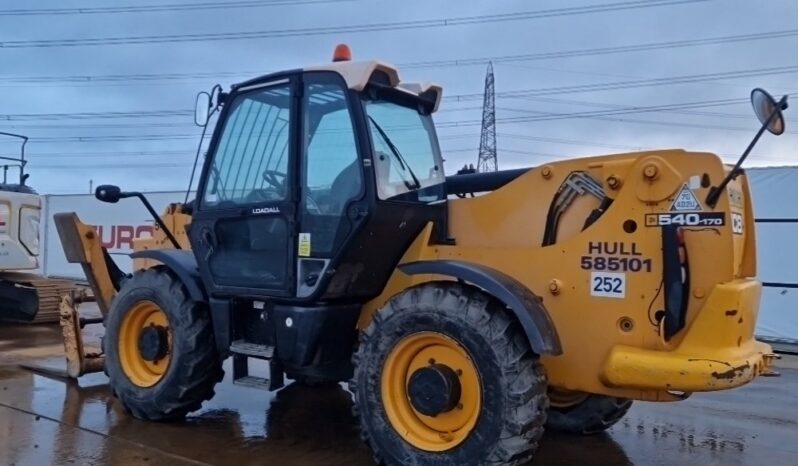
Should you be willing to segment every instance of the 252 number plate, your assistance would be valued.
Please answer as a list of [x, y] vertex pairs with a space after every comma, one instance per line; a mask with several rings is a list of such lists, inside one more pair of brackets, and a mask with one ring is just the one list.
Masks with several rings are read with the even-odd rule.
[[625, 298], [625, 292], [626, 286], [625, 273], [597, 272], [591, 272], [591, 296], [614, 298]]

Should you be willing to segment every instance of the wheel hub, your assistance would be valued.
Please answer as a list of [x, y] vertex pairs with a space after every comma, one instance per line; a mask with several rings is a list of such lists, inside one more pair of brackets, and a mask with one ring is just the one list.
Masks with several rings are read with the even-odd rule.
[[482, 388], [477, 366], [463, 346], [456, 340], [444, 334], [431, 331], [421, 331], [406, 336], [397, 342], [387, 356], [381, 372], [381, 399], [387, 416], [394, 430], [413, 446], [424, 451], [440, 452], [452, 449], [464, 442], [476, 425], [482, 410]]
[[142, 358], [147, 361], [157, 361], [163, 358], [168, 352], [169, 347], [168, 332], [165, 327], [158, 325], [151, 325], [141, 330], [138, 343], [138, 349]]
[[432, 364], [415, 371], [410, 378], [407, 389], [411, 404], [415, 410], [424, 415], [433, 417], [452, 410], [458, 405], [461, 395], [461, 384], [455, 371], [445, 364]]
[[129, 309], [119, 312], [126, 312], [118, 329], [118, 338], [115, 343], [119, 353], [119, 359], [123, 372], [134, 385], [144, 388], [151, 387], [161, 381], [170, 366], [173, 338], [167, 314], [153, 301], [143, 300], [133, 304]]

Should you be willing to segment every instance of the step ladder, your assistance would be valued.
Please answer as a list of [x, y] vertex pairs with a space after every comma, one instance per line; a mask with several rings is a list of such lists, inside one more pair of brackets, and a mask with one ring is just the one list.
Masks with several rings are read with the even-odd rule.
[[[239, 385], [271, 391], [284, 387], [284, 374], [281, 365], [277, 361], [273, 359], [275, 350], [274, 346], [254, 343], [243, 340], [236, 340], [232, 342], [230, 349], [233, 359], [233, 383]], [[249, 358], [269, 361], [269, 379], [249, 374]]]

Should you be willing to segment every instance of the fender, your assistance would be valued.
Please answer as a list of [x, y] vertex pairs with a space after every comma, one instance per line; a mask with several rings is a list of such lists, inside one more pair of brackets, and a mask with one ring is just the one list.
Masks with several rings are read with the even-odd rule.
[[209, 299], [202, 282], [195, 256], [190, 250], [164, 249], [160, 250], [144, 250], [135, 252], [130, 255], [133, 259], [142, 258], [150, 259], [160, 262], [175, 274], [186, 288], [192, 301], [208, 304], [214, 336], [219, 356], [223, 361], [229, 354], [232, 332], [232, 313], [229, 300]]
[[498, 270], [482, 265], [461, 261], [442, 260], [438, 261], [419, 261], [399, 265], [399, 269], [408, 275], [431, 274], [450, 276], [458, 280], [470, 283], [484, 290], [507, 306], [513, 313], [521, 324], [532, 348], [538, 355], [561, 355], [562, 351], [560, 340], [553, 322], [541, 299], [520, 282]]
[[207, 302], [207, 296], [200, 276], [196, 259], [191, 251], [174, 249], [167, 249], [155, 250], [145, 250], [133, 252], [130, 257], [134, 259], [151, 259], [161, 263], [174, 273], [180, 280], [186, 288], [191, 299], [197, 302]]

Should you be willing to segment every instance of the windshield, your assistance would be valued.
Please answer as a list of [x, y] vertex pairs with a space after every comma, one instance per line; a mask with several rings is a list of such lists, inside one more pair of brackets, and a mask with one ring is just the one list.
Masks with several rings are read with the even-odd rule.
[[366, 109], [374, 153], [374, 164], [379, 198], [384, 200], [389, 199], [416, 200], [423, 202], [433, 202], [445, 199], [445, 195], [442, 185], [445, 180], [441, 158], [432, 121], [430, 115], [423, 115], [414, 109], [383, 100], [366, 101]]

